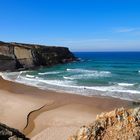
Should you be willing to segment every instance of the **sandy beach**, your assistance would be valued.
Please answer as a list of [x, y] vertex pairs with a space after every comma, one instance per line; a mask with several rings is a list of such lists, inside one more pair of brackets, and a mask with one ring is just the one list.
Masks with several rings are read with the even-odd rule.
[[130, 107], [132, 104], [132, 102], [118, 99], [103, 97], [88, 97], [77, 95], [70, 94], [66, 93], [59, 93], [52, 91], [47, 90], [42, 90], [35, 87], [28, 86], [4, 80], [0, 77], [0, 122], [5, 124], [11, 127], [18, 129], [22, 132], [28, 137], [34, 140], [42, 139], [53, 140], [64, 140], [74, 132], [81, 126], [93, 122], [95, 119], [97, 114], [99, 114], [102, 112], [109, 111], [119, 107]]

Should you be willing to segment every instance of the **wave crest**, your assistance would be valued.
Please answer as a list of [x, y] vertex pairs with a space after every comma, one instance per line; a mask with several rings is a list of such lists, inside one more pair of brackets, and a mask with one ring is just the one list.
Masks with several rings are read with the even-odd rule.
[[53, 71], [51, 72], [45, 72], [41, 73], [41, 72], [37, 74], [40, 75], [48, 75], [55, 74], [59, 74], [61, 72]]
[[74, 78], [65, 76], [62, 77], [65, 79], [70, 80], [74, 80]]
[[118, 83], [119, 86], [124, 86], [125, 87], [132, 86], [136, 85], [133, 83]]
[[26, 77], [30, 78], [34, 78], [35, 76], [27, 74], [26, 73]]
[[[82, 79], [82, 78], [86, 79], [91, 78], [106, 77], [110, 77], [111, 76], [111, 72], [109, 71], [99, 71], [93, 70], [79, 69], [67, 69], [68, 72], [73, 72], [74, 74], [74, 75], [68, 77], [66, 78], [73, 79]], [[76, 76], [75, 74], [76, 73]]]
[[107, 71], [100, 71], [92, 70], [78, 69], [67, 69], [68, 72], [72, 72], [75, 73], [71, 76], [67, 77], [64, 78], [67, 78], [68, 80], [68, 78], [72, 80], [77, 79], [84, 79], [82, 78], [87, 79], [95, 78], [104, 77], [110, 77], [111, 76], [111, 72]]

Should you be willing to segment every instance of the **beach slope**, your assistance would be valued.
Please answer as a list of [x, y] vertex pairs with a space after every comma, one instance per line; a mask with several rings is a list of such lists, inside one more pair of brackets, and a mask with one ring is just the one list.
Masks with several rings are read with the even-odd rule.
[[0, 122], [17, 129], [24, 133], [27, 136], [34, 139], [40, 139], [47, 137], [47, 140], [55, 140], [59, 139], [64, 140], [72, 134], [81, 126], [85, 124], [89, 124], [91, 122], [95, 120], [97, 114], [99, 114], [102, 112], [109, 111], [119, 107], [130, 107], [132, 104], [132, 102], [118, 99], [102, 97], [88, 97], [77, 95], [70, 94], [66, 93], [59, 93], [52, 91], [46, 90], [42, 90], [35, 87], [28, 86], [13, 82], [4, 80], [1, 77], [0, 82], [0, 98]]

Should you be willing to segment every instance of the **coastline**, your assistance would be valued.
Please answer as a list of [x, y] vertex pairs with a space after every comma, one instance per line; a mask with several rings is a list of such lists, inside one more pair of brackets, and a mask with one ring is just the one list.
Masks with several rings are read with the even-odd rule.
[[110, 97], [89, 97], [78, 95], [63, 93], [47, 90], [43, 90], [36, 88], [38, 87], [33, 87], [9, 81], [4, 80], [0, 77], [0, 97], [1, 95], [0, 102], [0, 122], [5, 124], [11, 127], [18, 129], [30, 138], [35, 137], [32, 139], [38, 139], [42, 136], [46, 136], [48, 140], [54, 139], [59, 137], [59, 139], [65, 139], [81, 126], [93, 122], [95, 119], [97, 114], [99, 114], [102, 112], [110, 111], [114, 109], [119, 107], [123, 107], [127, 108], [131, 106], [133, 102], [114, 98]]

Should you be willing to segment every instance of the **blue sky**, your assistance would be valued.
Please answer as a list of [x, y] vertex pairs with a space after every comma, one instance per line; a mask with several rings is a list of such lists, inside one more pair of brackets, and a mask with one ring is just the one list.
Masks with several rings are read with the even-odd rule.
[[49, 45], [53, 45], [64, 46], [68, 47], [73, 51], [140, 51], [140, 0], [0, 0], [0, 40], [10, 42], [16, 42], [35, 43]]

